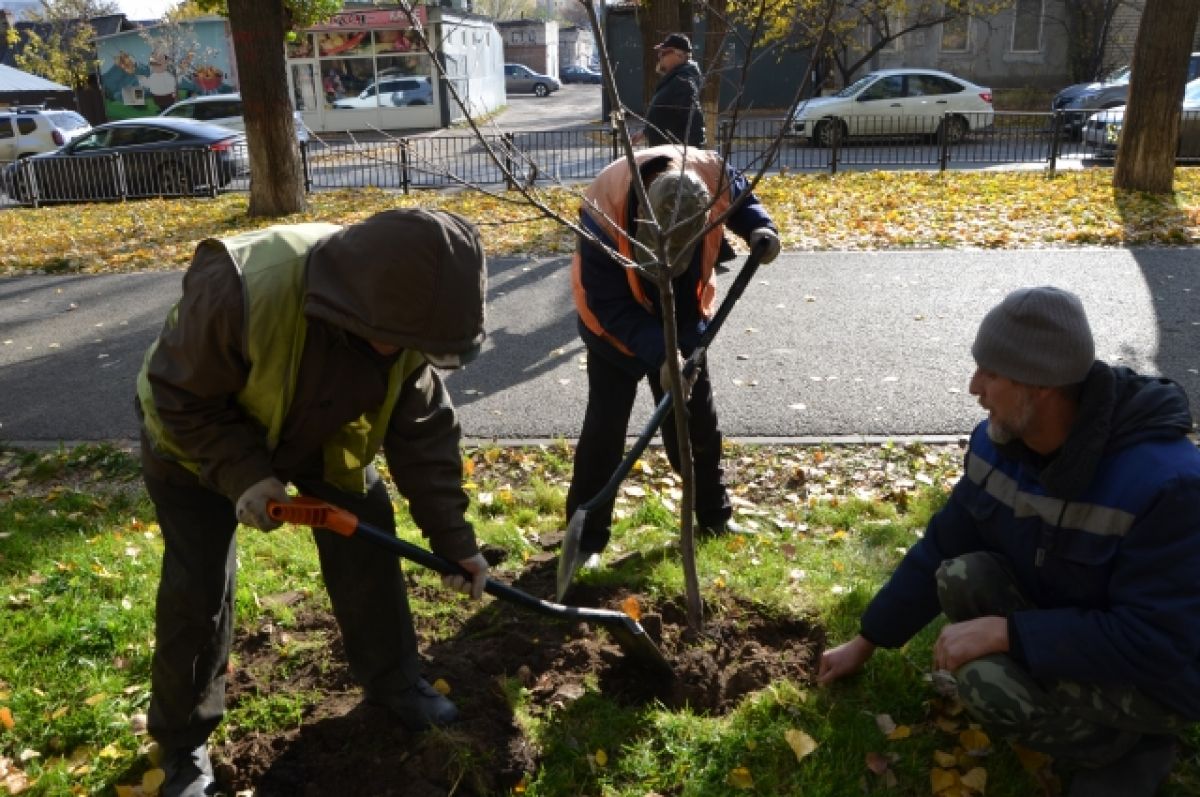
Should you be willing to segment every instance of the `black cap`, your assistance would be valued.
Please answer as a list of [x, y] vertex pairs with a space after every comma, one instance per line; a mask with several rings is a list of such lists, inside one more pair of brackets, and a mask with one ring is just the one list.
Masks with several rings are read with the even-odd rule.
[[690, 53], [692, 49], [691, 43], [687, 36], [679, 33], [673, 33], [666, 36], [660, 44], [656, 45], [654, 49], [670, 48], [679, 50]]

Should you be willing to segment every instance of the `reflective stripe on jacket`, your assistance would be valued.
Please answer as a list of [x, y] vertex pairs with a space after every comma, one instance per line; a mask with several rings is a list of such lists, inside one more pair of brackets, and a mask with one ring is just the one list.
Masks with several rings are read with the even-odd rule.
[[[646, 367], [655, 367], [663, 361], [661, 334], [655, 337], [655, 345], [640, 345], [635, 333], [621, 329], [598, 312], [586, 286], [589, 279], [605, 283], [614, 296], [620, 289], [611, 281], [623, 281], [627, 287], [626, 298], [648, 316], [655, 315], [653, 298], [647, 294], [648, 283], [634, 268], [624, 268], [610, 253], [610, 248], [631, 261], [635, 259], [631, 239], [635, 229], [632, 172], [623, 158], [607, 166], [587, 189], [580, 214], [582, 226], [594, 234], [602, 245], [581, 242], [572, 260], [572, 284], [574, 300], [583, 327], [622, 355], [641, 359]], [[744, 238], [759, 227], [772, 226], [768, 215], [752, 194], [747, 201], [726, 219], [725, 225], [716, 225], [706, 234], [685, 277], [676, 278], [676, 285], [684, 283], [693, 308], [680, 311], [680, 340], [683, 347], [698, 338], [699, 332], [684, 322], [689, 314], [702, 325], [713, 315], [715, 299], [714, 268], [719, 256], [724, 226]], [[674, 167], [684, 167], [698, 175], [715, 199], [707, 221], [725, 212], [736, 199], [748, 190], [744, 178], [728, 169], [717, 152], [664, 145], [640, 151], [634, 156], [639, 167], [654, 158], [667, 158]]]

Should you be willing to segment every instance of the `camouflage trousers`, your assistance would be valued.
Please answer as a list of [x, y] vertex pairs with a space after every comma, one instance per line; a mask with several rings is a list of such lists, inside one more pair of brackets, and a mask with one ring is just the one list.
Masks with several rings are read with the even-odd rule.
[[[1036, 679], [1007, 654], [992, 654], [965, 664], [954, 673], [959, 694], [968, 712], [990, 732], [1066, 762], [1096, 768], [1122, 757], [1146, 734], [1174, 734], [1190, 724], [1130, 686]], [[1005, 558], [983, 551], [944, 561], [937, 572], [938, 595], [943, 611], [952, 623], [984, 616], [1008, 616], [1011, 611], [1035, 607], [1017, 586]]]

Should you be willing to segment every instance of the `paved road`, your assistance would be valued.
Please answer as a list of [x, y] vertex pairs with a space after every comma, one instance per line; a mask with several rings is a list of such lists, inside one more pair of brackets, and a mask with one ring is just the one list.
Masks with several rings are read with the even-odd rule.
[[[729, 435], [746, 438], [771, 438], [961, 434], [981, 417], [965, 386], [972, 368], [968, 347], [979, 319], [1008, 289], [1049, 282], [1080, 292], [1090, 312], [1101, 358], [1179, 379], [1200, 408], [1200, 304], [1200, 273], [1195, 249], [1089, 250], [994, 252], [789, 253], [759, 273], [718, 338], [711, 356], [723, 425]], [[133, 380], [143, 354], [180, 289], [180, 273], [99, 276], [0, 278], [0, 441], [130, 440], [137, 435], [132, 403]], [[568, 261], [564, 258], [514, 259], [494, 259], [490, 265], [489, 340], [483, 356], [465, 370], [447, 377], [467, 436], [478, 439], [533, 439], [577, 435], [587, 391], [571, 306]], [[648, 392], [633, 421], [634, 433], [650, 414]]]

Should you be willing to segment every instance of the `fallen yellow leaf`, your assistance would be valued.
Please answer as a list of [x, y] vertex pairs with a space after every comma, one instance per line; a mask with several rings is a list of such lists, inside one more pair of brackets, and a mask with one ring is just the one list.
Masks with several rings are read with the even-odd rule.
[[607, 752], [603, 749], [597, 749], [593, 757], [597, 766], [604, 767], [607, 765], [608, 761]]
[[959, 774], [956, 771], [934, 767], [930, 770], [931, 788], [934, 795], [942, 795], [951, 790], [957, 790], [960, 782]]
[[93, 707], [105, 700], [106, 696], [104, 693], [97, 693], [91, 696], [90, 696], [84, 700], [84, 704], [90, 707]]
[[987, 781], [987, 773], [985, 769], [981, 767], [974, 767], [961, 777], [961, 781], [963, 785], [973, 790], [982, 794], [986, 791]]
[[935, 750], [933, 755], [936, 766], [943, 768], [950, 768], [956, 766], [957, 762], [957, 758], [954, 754], [945, 752], [940, 750]]
[[449, 684], [443, 678], [437, 678], [432, 685], [433, 689], [443, 696], [450, 694], [451, 688]]
[[992, 746], [989, 738], [983, 731], [978, 728], [972, 727], [962, 732], [959, 736], [959, 740], [963, 747], [970, 753], [975, 753], [987, 750]]
[[892, 741], [905, 739], [911, 737], [911, 730], [910, 726], [904, 725], [899, 725], [892, 732], [887, 734], [886, 738]]
[[798, 761], [802, 760], [816, 750], [818, 744], [810, 735], [801, 730], [792, 728], [787, 730], [784, 735], [786, 741], [796, 756]]
[[743, 790], [748, 790], [753, 788], [754, 784], [752, 775], [748, 768], [744, 767], [737, 767], [730, 771], [727, 777], [727, 783], [732, 787]]
[[1025, 770], [1033, 774], [1036, 774], [1048, 767], [1051, 761], [1051, 757], [1044, 753], [1013, 743], [1011, 746]]

